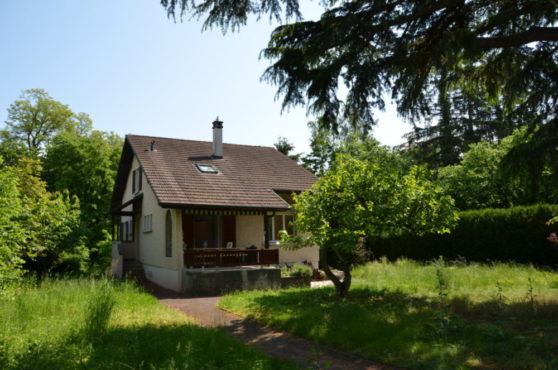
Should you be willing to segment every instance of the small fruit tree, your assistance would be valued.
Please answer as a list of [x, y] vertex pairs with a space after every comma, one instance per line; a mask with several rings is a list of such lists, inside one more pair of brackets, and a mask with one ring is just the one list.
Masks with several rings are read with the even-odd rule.
[[[367, 156], [346, 153], [338, 155], [331, 169], [308, 190], [295, 197], [294, 207], [297, 213], [294, 223], [298, 235], [286, 237], [293, 249], [316, 245], [320, 247], [320, 262], [326, 274], [333, 282], [340, 297], [345, 297], [351, 285], [351, 270], [364, 243], [376, 237], [389, 236], [403, 232], [412, 232], [418, 234], [448, 232], [458, 219], [452, 198], [444, 194], [441, 189], [428, 179], [430, 173], [422, 167], [403, 165], [389, 149], [376, 145]], [[337, 258], [337, 263], [344, 273], [344, 279], [340, 279], [333, 274], [328, 263], [328, 256], [332, 252]]]

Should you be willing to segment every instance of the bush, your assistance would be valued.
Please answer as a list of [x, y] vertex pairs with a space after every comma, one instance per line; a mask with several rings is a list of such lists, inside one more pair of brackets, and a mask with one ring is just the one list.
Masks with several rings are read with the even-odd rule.
[[313, 273], [313, 271], [310, 267], [302, 265], [296, 264], [291, 266], [287, 265], [281, 269], [281, 276], [284, 277], [311, 277]]
[[380, 238], [373, 240], [369, 240], [367, 246], [376, 257], [385, 256], [393, 260], [402, 257], [418, 260], [431, 260], [441, 256], [448, 260], [463, 258], [469, 261], [487, 262], [492, 261], [511, 261], [519, 263], [531, 263], [535, 265], [557, 267], [558, 263], [558, 249], [545, 239], [557, 226], [550, 226], [545, 223], [558, 213], [558, 205], [540, 204], [531, 206], [517, 207], [505, 209], [487, 209], [464, 211], [460, 213], [460, 222], [450, 234], [438, 235], [428, 235], [421, 237], [409, 234], [391, 238]]

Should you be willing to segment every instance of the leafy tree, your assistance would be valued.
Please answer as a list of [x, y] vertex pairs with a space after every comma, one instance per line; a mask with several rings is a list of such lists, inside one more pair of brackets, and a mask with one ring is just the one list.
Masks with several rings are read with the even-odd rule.
[[79, 201], [76, 197], [70, 197], [67, 193], [61, 192], [49, 193], [46, 188], [46, 183], [38, 177], [41, 167], [37, 160], [23, 159], [15, 169], [18, 181], [18, 187], [22, 212], [18, 219], [21, 228], [25, 230], [22, 254], [27, 270], [36, 272], [42, 275], [51, 271], [80, 271], [85, 269], [89, 256], [88, 251], [85, 247], [81, 235]]
[[318, 122], [314, 121], [308, 124], [311, 130], [310, 153], [303, 156], [301, 160], [303, 165], [309, 170], [318, 176], [323, 175], [331, 166], [338, 152], [342, 151], [358, 143], [365, 143], [370, 142], [371, 136], [371, 130], [360, 127], [354, 127], [344, 122], [335, 130], [320, 126]]
[[[13, 280], [18, 278], [21, 273], [20, 268], [24, 261], [21, 257], [25, 238], [24, 230], [19, 221], [22, 213], [22, 206], [19, 191], [17, 186], [18, 182], [17, 173], [10, 167], [4, 166], [0, 168], [0, 208], [3, 212], [0, 212], [0, 292], [3, 286]], [[2, 163], [2, 158], [0, 155], [0, 166]]]
[[287, 156], [294, 161], [296, 162], [300, 161], [301, 153], [295, 154], [291, 154], [294, 149], [294, 145], [287, 140], [287, 138], [283, 137], [278, 137], [277, 141], [278, 142], [274, 143], [274, 146], [278, 151]]
[[[297, 0], [254, 0], [238, 2], [217, 0], [160, 0], [170, 17], [191, 12], [198, 16], [206, 16], [205, 27], [237, 28], [245, 24], [251, 14], [258, 16], [267, 14], [277, 19], [293, 17], [300, 21], [276, 28], [263, 55], [274, 62], [264, 77], [277, 84], [284, 97], [284, 105], [309, 103], [309, 109], [321, 116], [322, 123], [334, 126], [339, 116], [352, 122], [362, 121], [373, 125], [373, 108], [384, 107], [384, 93], [389, 91], [396, 101], [400, 112], [410, 118], [428, 114], [436, 95], [433, 90], [440, 81], [440, 73], [456, 74], [462, 85], [479, 84], [492, 97], [503, 97], [505, 106], [512, 107], [519, 102], [526, 103], [533, 109], [538, 103], [550, 114], [555, 114], [556, 91], [554, 87], [556, 79], [556, 43], [558, 39], [558, 28], [554, 27], [558, 17], [558, 0], [491, 1], [483, 0], [427, 0], [343, 1], [337, 0], [322, 2], [325, 8], [320, 20], [302, 21]], [[340, 78], [348, 89], [346, 99], [341, 100], [338, 93]]]
[[78, 197], [80, 201], [81, 219], [81, 224], [85, 234], [92, 258], [95, 262], [102, 258], [110, 242], [110, 220], [105, 216], [108, 211], [122, 147], [122, 140], [118, 135], [88, 129], [65, 131], [53, 138], [46, 151], [43, 175], [51, 191], [68, 191], [70, 195]]
[[[351, 270], [354, 264], [358, 262], [365, 243], [376, 237], [396, 235], [406, 231], [418, 234], [449, 232], [457, 218], [452, 199], [446, 195], [428, 179], [428, 172], [423, 168], [414, 166], [410, 168], [402, 165], [402, 160], [394, 153], [374, 142], [369, 141], [348, 146], [337, 157], [330, 170], [324, 174], [312, 188], [295, 197], [294, 209], [298, 213], [293, 225], [298, 232], [298, 236], [288, 236], [285, 241], [291, 242], [292, 248], [315, 245], [320, 247], [320, 262], [327, 275], [333, 282], [340, 297], [346, 296], [351, 284]], [[342, 282], [331, 271], [328, 260], [330, 252], [335, 255], [344, 274]]]
[[68, 106], [56, 101], [43, 89], [30, 89], [24, 91], [21, 95], [19, 99], [12, 103], [8, 109], [8, 118], [6, 122], [7, 128], [2, 131], [2, 135], [3, 141], [9, 141], [24, 144], [30, 155], [37, 156], [43, 145], [55, 134], [63, 129], [73, 126], [76, 123], [71, 119], [75, 116]]
[[[515, 150], [518, 146], [530, 141], [531, 136], [526, 126], [503, 139], [500, 143], [481, 142], [471, 145], [469, 150], [464, 154], [460, 163], [444, 167], [439, 169], [439, 183], [455, 200], [457, 206], [461, 209], [502, 208], [544, 202], [558, 202], [558, 195], [554, 180], [555, 176], [554, 169], [543, 164], [537, 173], [525, 173], [520, 176], [502, 170], [503, 163], [507, 160], [509, 153]], [[522, 160], [531, 160], [536, 155]], [[532, 185], [535, 180], [537, 185]]]

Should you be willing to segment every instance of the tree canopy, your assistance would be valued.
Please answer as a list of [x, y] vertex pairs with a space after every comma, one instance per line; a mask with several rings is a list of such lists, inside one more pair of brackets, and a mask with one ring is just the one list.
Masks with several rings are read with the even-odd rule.
[[[410, 232], [418, 234], [448, 232], [457, 218], [451, 197], [444, 195], [441, 189], [429, 180], [429, 173], [423, 168], [415, 166], [409, 168], [397, 154], [372, 141], [351, 143], [338, 154], [331, 168], [308, 190], [295, 197], [294, 209], [298, 213], [293, 225], [298, 235], [288, 237], [285, 241], [292, 243], [293, 249], [315, 244], [320, 247], [320, 262], [328, 276], [335, 284], [338, 294], [342, 297], [346, 295], [351, 283], [351, 269], [361, 256], [365, 243], [373, 238], [397, 235], [403, 232]], [[344, 280], [340, 280], [331, 271], [328, 260], [328, 254], [336, 255], [337, 263], [344, 273]]]

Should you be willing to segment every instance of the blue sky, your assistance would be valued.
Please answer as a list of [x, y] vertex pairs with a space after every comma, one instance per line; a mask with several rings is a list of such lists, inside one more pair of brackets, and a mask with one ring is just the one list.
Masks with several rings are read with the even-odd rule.
[[[218, 115], [224, 122], [224, 142], [271, 146], [279, 136], [287, 137], [296, 147], [296, 151], [307, 151], [310, 134], [306, 124], [313, 117], [307, 117], [303, 106], [281, 114], [281, 100], [275, 100], [275, 87], [259, 80], [269, 61], [259, 59], [259, 52], [265, 47], [273, 26], [267, 20], [253, 21], [236, 33], [222, 34], [220, 30], [201, 31], [201, 22], [186, 19], [183, 23], [170, 21], [157, 0], [79, 0], [0, 0], [0, 33], [2, 41], [0, 48], [0, 128], [7, 117], [6, 109], [25, 88], [44, 88], [57, 100], [69, 105], [75, 112], [87, 112], [92, 118], [96, 129], [116, 132], [121, 135], [129, 133], [211, 141], [211, 123]], [[410, 128], [400, 121], [391, 107], [379, 116], [380, 124], [374, 134], [383, 144], [392, 145], [402, 142], [401, 135]], [[319, 8], [314, 4], [304, 13], [313, 16], [319, 15]]]

